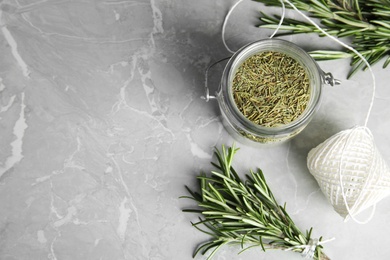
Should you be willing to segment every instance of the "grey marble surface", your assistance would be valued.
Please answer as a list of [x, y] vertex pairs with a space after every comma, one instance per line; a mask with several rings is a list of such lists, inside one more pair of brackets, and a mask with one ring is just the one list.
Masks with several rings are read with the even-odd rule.
[[[184, 185], [195, 187], [195, 177], [201, 170], [210, 171], [213, 148], [222, 144], [231, 145], [234, 141], [222, 126], [217, 103], [201, 101], [205, 68], [213, 62], [229, 55], [221, 42], [221, 28], [224, 17], [235, 1], [145, 0], [1, 0], [0, 8], [0, 260], [40, 259], [65, 260], [108, 259], [190, 260], [194, 247], [208, 238], [189, 225], [197, 216], [180, 212], [192, 202], [178, 198], [186, 193]], [[235, 166], [240, 172], [253, 168], [261, 167], [276, 197], [282, 204], [286, 202], [288, 211], [301, 229], [314, 228], [313, 236], [336, 239], [324, 246], [327, 254], [334, 260], [365, 259], [385, 260], [390, 254], [390, 225], [390, 199], [385, 199], [378, 204], [374, 218], [366, 225], [346, 222], [333, 210], [305, 166], [308, 151], [333, 134], [364, 122], [372, 91], [370, 74], [361, 72], [350, 80], [346, 80], [349, 60], [319, 62], [322, 68], [342, 80], [342, 86], [325, 88], [321, 107], [310, 125], [298, 136], [291, 141], [272, 148], [256, 148], [237, 143], [240, 150], [236, 157]], [[377, 81], [376, 99], [368, 126], [373, 133], [379, 150], [386, 159], [390, 159], [390, 87], [388, 81], [389, 70], [383, 70], [379, 64], [373, 68]], [[256, 28], [258, 11], [279, 11], [251, 1], [244, 1], [236, 10], [227, 24], [226, 37], [230, 48], [236, 49], [249, 42], [268, 37], [271, 32]], [[251, 250], [238, 255], [239, 247], [225, 247], [216, 255], [214, 259], [301, 259], [300, 255], [292, 252]], [[315, 36], [286, 37], [307, 50], [333, 43]], [[212, 85], [217, 87], [222, 67], [216, 67], [211, 76]]]

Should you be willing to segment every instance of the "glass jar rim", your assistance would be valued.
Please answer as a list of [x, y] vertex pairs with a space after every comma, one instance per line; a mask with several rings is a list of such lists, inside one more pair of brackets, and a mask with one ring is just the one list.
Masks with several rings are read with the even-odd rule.
[[[312, 117], [318, 106], [321, 96], [321, 92], [322, 82], [320, 72], [321, 71], [314, 59], [305, 51], [297, 45], [288, 41], [280, 39], [264, 39], [250, 43], [244, 46], [231, 57], [226, 65], [222, 76], [220, 88], [218, 95], [218, 100], [224, 104], [226, 112], [233, 118], [235, 124], [248, 130], [254, 134], [281, 134], [290, 132], [300, 127], [302, 123], [306, 122]], [[256, 54], [265, 51], [271, 51], [280, 52], [288, 55], [296, 60], [304, 67], [308, 74], [310, 87], [310, 96], [308, 105], [301, 115], [295, 120], [287, 124], [279, 126], [271, 127], [262, 126], [251, 121], [240, 112], [234, 100], [232, 92], [232, 82], [238, 67], [246, 60], [250, 57]]]

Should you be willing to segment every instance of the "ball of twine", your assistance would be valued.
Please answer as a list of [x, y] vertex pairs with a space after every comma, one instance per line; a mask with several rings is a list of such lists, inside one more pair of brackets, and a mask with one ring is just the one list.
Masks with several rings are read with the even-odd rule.
[[372, 206], [373, 206], [373, 211], [367, 222], [372, 218], [376, 204], [385, 197], [390, 195], [390, 169], [376, 147], [373, 137], [368, 127], [360, 126], [340, 132], [331, 137], [309, 152], [307, 160], [307, 164], [310, 172], [316, 179], [323, 193], [327, 196], [335, 211], [348, 220], [348, 216], [359, 222], [355, 217], [360, 212]]

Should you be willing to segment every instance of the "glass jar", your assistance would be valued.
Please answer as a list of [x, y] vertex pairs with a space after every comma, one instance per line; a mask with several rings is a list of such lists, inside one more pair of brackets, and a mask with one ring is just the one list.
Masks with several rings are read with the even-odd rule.
[[[216, 98], [218, 102], [221, 111], [223, 124], [229, 133], [239, 141], [244, 143], [255, 144], [271, 144], [280, 143], [294, 137], [304, 129], [310, 121], [318, 108], [321, 98], [321, 90], [323, 83], [327, 83], [331, 85], [339, 83], [334, 79], [330, 73], [324, 73], [310, 55], [298, 46], [288, 41], [277, 39], [267, 39], [251, 43], [243, 47], [234, 54], [228, 61], [223, 72], [219, 89], [216, 94]], [[268, 127], [257, 124], [251, 121], [240, 112], [234, 100], [232, 86], [234, 77], [240, 65], [250, 57], [256, 54], [265, 51], [270, 51], [282, 53], [289, 56], [297, 61], [306, 71], [309, 81], [310, 96], [306, 107], [300, 116], [293, 121], [283, 125], [272, 127]], [[206, 92], [208, 90], [206, 84]]]

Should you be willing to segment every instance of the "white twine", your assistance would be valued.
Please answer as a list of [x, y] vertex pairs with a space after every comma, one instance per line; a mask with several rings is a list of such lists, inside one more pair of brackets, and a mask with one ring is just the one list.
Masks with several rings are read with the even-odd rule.
[[333, 241], [335, 239], [334, 237], [332, 238], [327, 240], [321, 241], [318, 240], [320, 239], [310, 239], [307, 245], [299, 245], [290, 247], [284, 250], [285, 251], [291, 251], [297, 249], [303, 249], [301, 253], [302, 257], [303, 257], [306, 259], [310, 259], [314, 258], [315, 252], [317, 247], [326, 243]]
[[[350, 131], [352, 131], [348, 136], [347, 139], [344, 144], [341, 155], [339, 167], [338, 169], [339, 173], [339, 178], [342, 196], [344, 203], [348, 213], [348, 215], [345, 219], [346, 222], [348, 220], [348, 216], [354, 221], [359, 224], [367, 224], [373, 217], [376, 210], [376, 203], [372, 206], [372, 210], [370, 214], [366, 220], [362, 221], [358, 220], [352, 212], [362, 199], [364, 191], [365, 191], [369, 183], [368, 179], [369, 180], [372, 178], [373, 172], [370, 168], [369, 170], [369, 174], [366, 178], [364, 185], [361, 190], [361, 192], [355, 202], [351, 209], [348, 204], [345, 192], [343, 183], [342, 166], [346, 149], [351, 142], [353, 131], [356, 131], [362, 127], [356, 127]], [[371, 134], [367, 127], [363, 127], [366, 132], [370, 135], [372, 135]], [[382, 178], [380, 177], [377, 179], [379, 180]], [[382, 174], [382, 172], [379, 173]]]
[[282, 25], [283, 21], [284, 21], [286, 9], [284, 4], [283, 0], [280, 1], [280, 2], [282, 6], [282, 13], [281, 18], [279, 22], [277, 27], [273, 33], [269, 38], [273, 38], [276, 34]]
[[228, 46], [225, 40], [225, 36], [226, 26], [227, 22], [231, 15], [233, 11], [243, 0], [238, 0], [231, 8], [228, 12], [224, 19], [224, 21], [222, 27], [222, 41], [226, 49], [231, 53], [235, 53], [235, 51], [231, 50]]
[[[222, 27], [222, 41], [226, 49], [231, 53], [235, 53], [235, 51], [231, 50], [227, 44], [226, 41], [225, 37], [226, 29], [227, 22], [235, 8], [242, 2], [244, 1], [242, 0], [238, 0], [230, 9], [224, 19], [224, 21]], [[285, 11], [286, 9], [283, 1], [281, 1], [282, 7], [282, 13], [281, 18], [278, 25], [276, 29], [269, 38], [273, 38], [276, 34], [280, 28], [283, 22], [285, 15]]]

